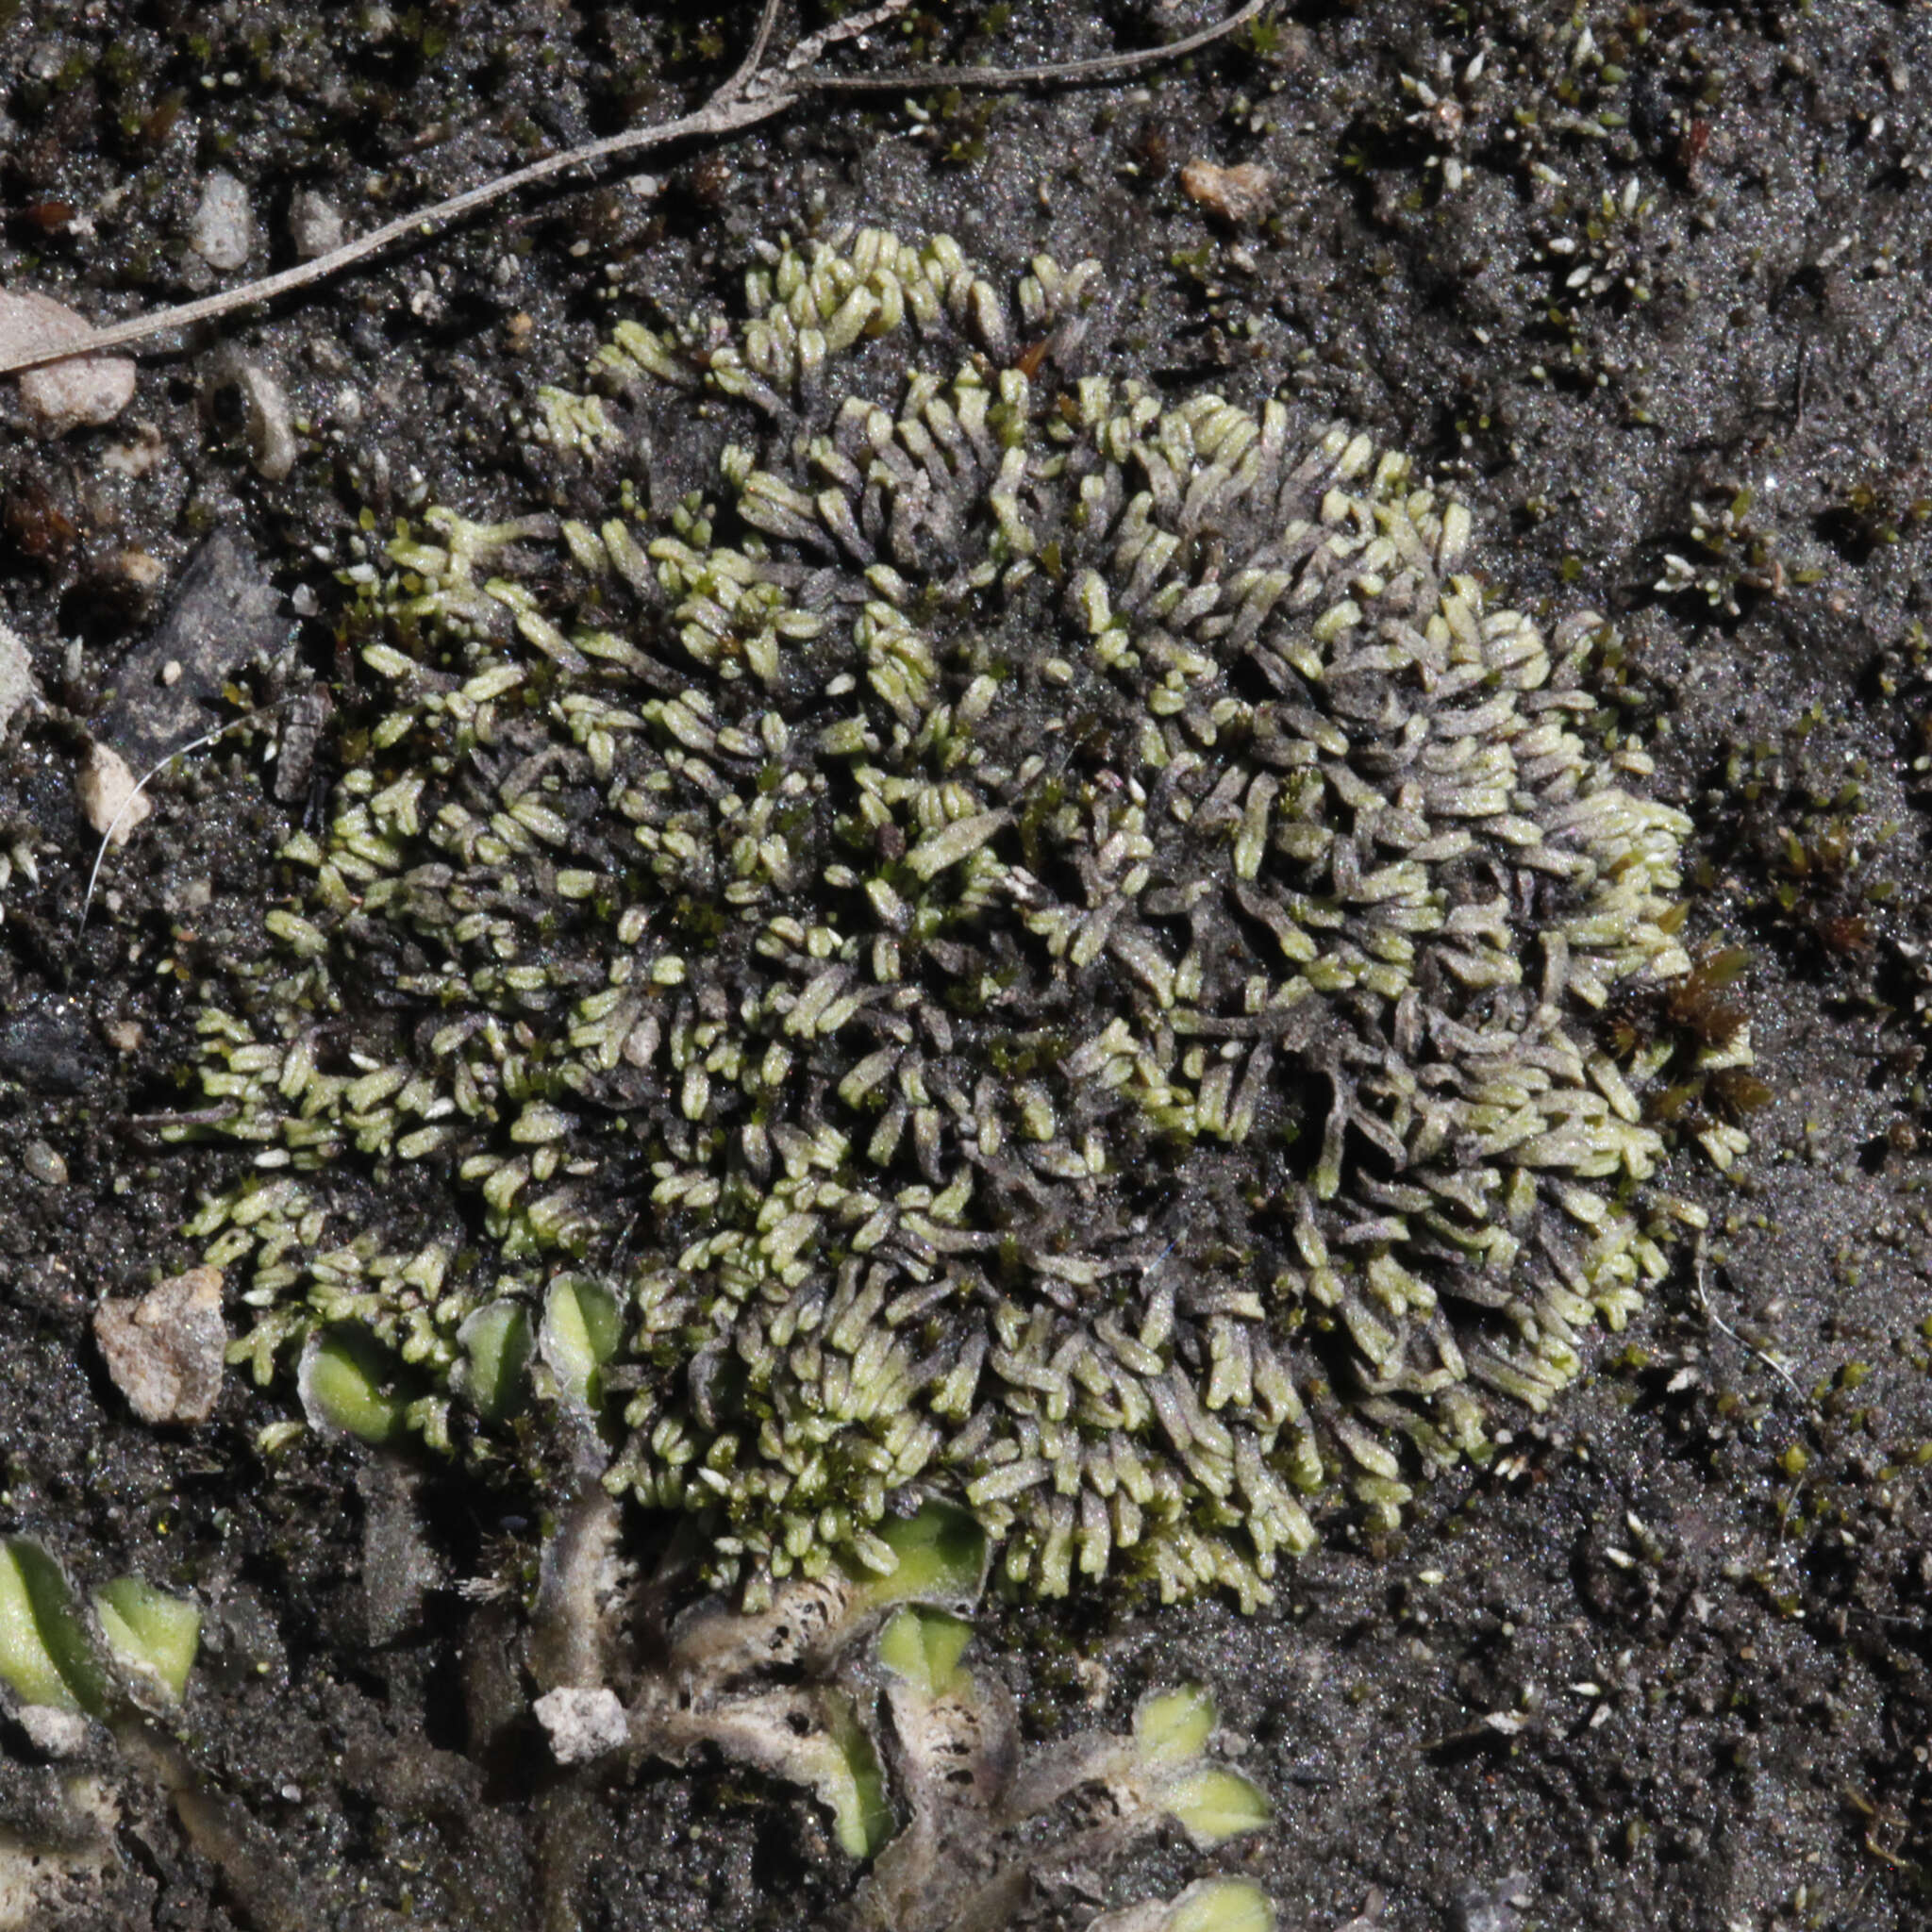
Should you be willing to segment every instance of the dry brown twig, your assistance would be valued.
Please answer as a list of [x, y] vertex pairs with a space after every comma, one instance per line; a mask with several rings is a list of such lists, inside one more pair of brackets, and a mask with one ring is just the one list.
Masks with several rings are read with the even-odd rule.
[[641, 155], [686, 140], [722, 137], [775, 118], [813, 94], [904, 92], [937, 86], [1001, 90], [1111, 80], [1201, 51], [1257, 17], [1270, 0], [1247, 0], [1208, 27], [1162, 45], [1117, 56], [1014, 68], [982, 66], [908, 69], [883, 74], [850, 75], [818, 72], [817, 62], [833, 45], [858, 39], [903, 10], [910, 0], [890, 0], [802, 39], [780, 62], [765, 64], [783, 0], [764, 0], [750, 46], [736, 71], [700, 108], [683, 116], [636, 128], [554, 155], [385, 225], [324, 255], [238, 288], [108, 325], [77, 342], [0, 357], [0, 375], [133, 344], [323, 282], [412, 234], [427, 238], [463, 216], [531, 185], [578, 168], [590, 169], [617, 157]]

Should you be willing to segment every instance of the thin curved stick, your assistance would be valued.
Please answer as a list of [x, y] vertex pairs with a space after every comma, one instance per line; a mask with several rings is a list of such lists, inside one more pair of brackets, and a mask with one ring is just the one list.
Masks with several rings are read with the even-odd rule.
[[736, 97], [756, 78], [763, 63], [783, 0], [765, 0], [762, 13], [751, 45], [735, 72], [712, 98], [718, 100]]
[[1259, 14], [1270, 0], [1246, 0], [1236, 11], [1206, 28], [1174, 42], [1123, 55], [1103, 56], [1078, 61], [1044, 63], [1021, 69], [986, 66], [899, 70], [876, 75], [813, 75], [809, 91], [821, 92], [899, 92], [910, 89], [950, 86], [992, 89], [1048, 84], [1075, 84], [1088, 80], [1123, 77], [1142, 69], [1182, 58], [1228, 36]]
[[[779, 116], [810, 93], [901, 92], [937, 86], [991, 90], [1085, 82], [1125, 75], [1192, 54], [1231, 34], [1261, 12], [1269, 0], [1248, 0], [1215, 25], [1161, 46], [1079, 61], [1010, 68], [912, 69], [883, 75], [848, 76], [817, 73], [812, 66], [760, 71], [778, 12], [778, 0], [766, 0], [752, 46], [733, 75], [697, 109], [671, 120], [613, 135], [537, 161], [387, 224], [317, 258], [234, 289], [108, 325], [76, 341], [0, 355], [0, 375], [120, 348], [321, 283], [413, 232], [428, 237], [449, 224], [518, 190], [577, 168], [696, 138], [730, 133]], [[806, 43], [812, 60], [841, 35], [836, 28]], [[873, 25], [898, 8], [891, 5], [865, 18]]]
[[611, 156], [670, 143], [690, 135], [725, 133], [773, 117], [791, 103], [792, 96], [709, 103], [687, 116], [609, 137], [538, 161], [437, 204], [394, 220], [324, 255], [238, 288], [108, 325], [85, 338], [78, 347], [72, 343], [0, 358], [0, 376], [42, 364], [107, 351], [227, 313], [322, 281], [419, 228], [425, 235], [522, 187]]

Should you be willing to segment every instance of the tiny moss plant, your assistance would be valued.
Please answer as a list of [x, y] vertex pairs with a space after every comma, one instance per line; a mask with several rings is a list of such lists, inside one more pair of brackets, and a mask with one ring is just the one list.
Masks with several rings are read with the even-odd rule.
[[[482, 525], [440, 508], [352, 575], [378, 702], [354, 724], [328, 824], [288, 843], [289, 895], [265, 912], [263, 958], [203, 1013], [204, 1083], [259, 1171], [192, 1224], [214, 1265], [247, 1271], [257, 1376], [300, 1358], [310, 1406], [359, 1434], [516, 1454], [521, 1411], [587, 1418], [610, 1490], [694, 1519], [713, 1582], [761, 1602], [778, 1577], [895, 1562], [880, 1527], [931, 1498], [971, 1512], [1009, 1584], [1043, 1595], [1127, 1572], [1172, 1597], [1220, 1585], [1251, 1606], [1330, 1491], [1392, 1524], [1417, 1474], [1483, 1451], [1495, 1399], [1541, 1409], [1580, 1371], [1583, 1330], [1629, 1318], [1689, 1209], [1652, 1186], [1661, 1145], [1638, 1099], [1647, 1070], [1603, 1050], [1596, 1017], [1616, 991], [1680, 976], [1679, 813], [1630, 788], [1643, 755], [1605, 749], [1585, 681], [1597, 617], [1540, 626], [1486, 596], [1466, 509], [1366, 435], [1092, 371], [1085, 343], [1100, 270], [1037, 259], [1010, 304], [952, 242], [869, 231], [768, 249], [748, 276], [748, 319], [617, 329], [585, 394], [541, 391], [530, 433], [565, 515]], [[707, 483], [654, 515], [625, 476]]]

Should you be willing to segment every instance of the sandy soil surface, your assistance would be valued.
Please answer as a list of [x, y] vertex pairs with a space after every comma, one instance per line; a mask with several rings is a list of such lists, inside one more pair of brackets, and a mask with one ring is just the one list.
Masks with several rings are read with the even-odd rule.
[[[219, 603], [183, 663], [191, 698], [218, 721], [221, 683], [261, 648], [352, 681], [336, 618], [358, 529], [439, 502], [510, 514], [533, 489], [515, 427], [540, 380], [573, 379], [612, 318], [729, 302], [757, 238], [859, 222], [953, 235], [1005, 276], [1041, 251], [1107, 264], [1108, 357], [1143, 376], [1356, 420], [1454, 485], [1478, 514], [1485, 571], [1539, 617], [1594, 606], [1623, 638], [1596, 688], [1657, 760], [1655, 789], [1695, 821], [1689, 936], [1749, 956], [1735, 986], [1758, 1054], [1749, 1156], [1721, 1176], [1694, 1144], [1709, 1094], [1682, 1095], [1672, 1183], [1711, 1212], [1711, 1237], [1560, 1405], [1377, 1538], [1341, 1518], [1259, 1614], [1107, 1598], [986, 1611], [983, 1638], [1035, 1738], [1124, 1716], [1148, 1684], [1206, 1683], [1278, 1808], [1274, 1827], [1204, 1858], [1175, 1834], [1040, 1899], [1039, 1924], [1069, 1926], [1218, 1867], [1252, 1874], [1291, 1927], [1900, 1932], [1927, 1919], [1932, 1227], [1924, 1200], [1927, 765], [1932, 741], [1924, 578], [1932, 513], [1932, 125], [1922, 8], [1377, 2], [1285, 8], [1261, 33], [1129, 86], [817, 104], [756, 131], [515, 200], [323, 288], [142, 354], [134, 401], [114, 425], [40, 438], [7, 388], [0, 441], [0, 621], [24, 643], [36, 688], [0, 749], [0, 1531], [36, 1538], [87, 1580], [135, 1571], [204, 1604], [205, 1643], [180, 1728], [199, 1783], [192, 1828], [103, 1734], [55, 1762], [0, 1715], [0, 1824], [22, 1844], [57, 1838], [66, 1781], [92, 1770], [120, 1807], [108, 1862], [36, 1908], [48, 1928], [718, 1927], [832, 1924], [858, 1874], [806, 1794], [724, 1766], [569, 1775], [549, 1771], [521, 1712], [513, 1612], [455, 1591], [534, 1534], [520, 1502], [428, 1471], [410, 1496], [439, 1582], [404, 1602], [367, 1569], [379, 1506], [361, 1452], [304, 1438], [265, 1457], [257, 1432], [297, 1409], [234, 1369], [206, 1426], [158, 1432], [129, 1414], [92, 1340], [94, 1304], [195, 1260], [181, 1225], [238, 1156], [162, 1144], [152, 1117], [192, 1105], [192, 1024], [204, 980], [249, 938], [302, 801], [276, 802], [257, 745], [230, 739], [175, 768], [80, 923], [95, 842], [75, 801], [75, 769], [139, 676], [191, 563], [222, 532], [274, 587], [266, 604]], [[526, 1], [386, 7], [0, 0], [0, 280], [113, 319], [287, 263], [317, 197], [354, 233], [558, 147], [678, 109], [726, 71], [744, 11]], [[1023, 59], [1102, 52], [1201, 23], [1202, 6], [939, 5], [847, 59]], [[214, 174], [240, 183], [246, 266], [217, 270], [188, 241]], [[236, 377], [239, 356], [285, 391], [297, 451], [279, 477]], [[1229, 221], [1183, 186], [1191, 161], [1262, 170], [1260, 211]]]

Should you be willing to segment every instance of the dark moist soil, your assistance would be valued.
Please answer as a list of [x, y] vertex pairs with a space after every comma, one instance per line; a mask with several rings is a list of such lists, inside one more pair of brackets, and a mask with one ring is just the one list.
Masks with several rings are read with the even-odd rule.
[[[215, 532], [273, 579], [269, 638], [330, 680], [357, 677], [332, 621], [362, 512], [381, 528], [434, 501], [507, 515], [537, 493], [514, 425], [540, 380], [574, 381], [608, 321], [730, 303], [755, 238], [854, 221], [953, 235], [1006, 279], [1037, 252], [1105, 260], [1112, 364], [1251, 403], [1280, 391], [1412, 452], [1476, 508], [1487, 575], [1541, 617], [1593, 605], [1623, 637], [1599, 686], [1695, 823], [1689, 937], [1748, 956], [1724, 1001], [1748, 1009], [1763, 1087], [1679, 1092], [1673, 1184], [1710, 1210], [1711, 1239], [1549, 1417], [1523, 1418], [1493, 1466], [1438, 1484], [1396, 1537], [1336, 1530], [1261, 1614], [1105, 1601], [988, 1612], [985, 1637], [1037, 1737], [1124, 1717], [1148, 1685], [1207, 1683], [1279, 1809], [1274, 1828], [1201, 1858], [1176, 1837], [1069, 1884], [1041, 1922], [1070, 1925], [1219, 1866], [1264, 1881], [1288, 1926], [1635, 1928], [1918, 1928], [1932, 1911], [1932, 1573], [1923, 1462], [1932, 1444], [1923, 1024], [1932, 699], [1924, 630], [1932, 390], [1932, 18], [1905, 8], [1378, 3], [1287, 10], [1261, 35], [1128, 88], [818, 105], [740, 139], [652, 158], [653, 176], [535, 192], [305, 296], [147, 353], [123, 421], [48, 442], [0, 430], [0, 617], [28, 646], [43, 700], [0, 744], [0, 849], [15, 853], [0, 940], [0, 1527], [42, 1540], [90, 1583], [130, 1570], [199, 1597], [208, 1620], [184, 1729], [208, 1791], [185, 1826], [146, 1774], [92, 1747], [123, 1807], [111, 1864], [41, 1915], [47, 1927], [738, 1927], [828, 1924], [857, 1876], [806, 1797], [724, 1767], [566, 1781], [545, 1772], [521, 1712], [513, 1615], [454, 1590], [531, 1532], [503, 1502], [431, 1474], [421, 1497], [439, 1588], [364, 1587], [365, 1528], [385, 1491], [353, 1453], [307, 1439], [265, 1460], [256, 1432], [292, 1408], [234, 1369], [211, 1424], [172, 1435], [140, 1426], [109, 1385], [90, 1334], [92, 1305], [195, 1258], [179, 1228], [226, 1157], [162, 1146], [144, 1118], [188, 1105], [193, 1013], [209, 963], [249, 946], [288, 827], [257, 746], [234, 739], [186, 761], [78, 924], [94, 842], [74, 802], [75, 762]], [[558, 147], [678, 109], [725, 72], [746, 13], [524, 1], [391, 8], [0, 0], [0, 276], [108, 320], [215, 286], [182, 237], [208, 173], [231, 172], [253, 200], [256, 274], [290, 260], [291, 195], [322, 194], [356, 232]], [[1038, 59], [1141, 43], [1208, 18], [1198, 0], [1084, 8], [937, 6], [852, 58]], [[304, 440], [285, 482], [258, 475], [222, 348], [234, 344], [284, 383]], [[59, 1774], [0, 1716], [0, 1824], [44, 1835]], [[1268, 170], [1272, 210], [1233, 227], [1185, 192], [1193, 160]], [[264, 641], [246, 611], [183, 664], [206, 698]], [[1752, 1153], [1721, 1178], [1692, 1139], [1718, 1108], [1751, 1108]]]

